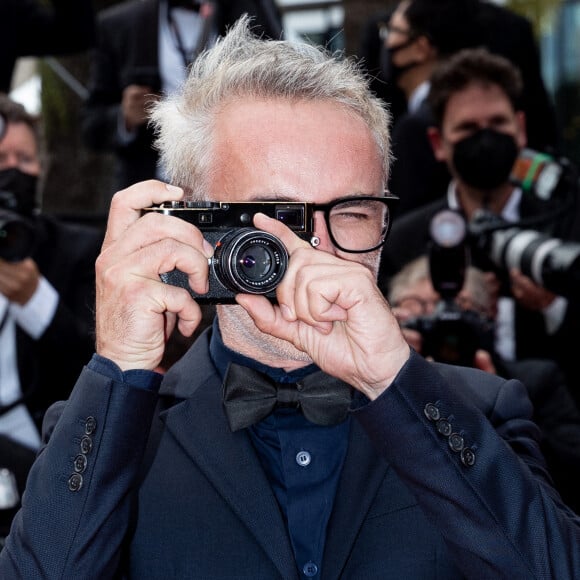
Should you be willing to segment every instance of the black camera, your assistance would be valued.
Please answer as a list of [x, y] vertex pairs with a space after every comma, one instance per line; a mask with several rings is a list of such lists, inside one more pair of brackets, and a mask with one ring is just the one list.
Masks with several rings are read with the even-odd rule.
[[478, 349], [492, 350], [493, 346], [491, 339], [492, 323], [478, 313], [470, 310], [463, 310], [451, 301], [442, 300], [437, 306], [433, 314], [416, 317], [404, 322], [402, 326], [419, 332], [422, 337], [422, 347], [421, 354], [425, 357], [430, 357], [435, 361], [449, 364], [473, 367], [475, 354]]
[[12, 262], [20, 261], [30, 256], [36, 245], [36, 235], [34, 227], [32, 223], [17, 212], [18, 207], [18, 203], [14, 195], [10, 192], [0, 191], [0, 258]]
[[298, 202], [238, 202], [186, 201], [182, 202], [170, 202], [144, 209], [143, 212], [155, 212], [178, 217], [194, 225], [203, 232], [205, 239], [214, 246], [214, 254], [209, 263], [209, 292], [203, 295], [196, 294], [189, 286], [187, 275], [179, 270], [161, 274], [161, 279], [166, 283], [187, 289], [197, 302], [213, 304], [234, 303], [236, 293], [261, 294], [275, 301], [275, 291], [287, 270], [289, 258], [286, 248], [277, 237], [253, 227], [253, 218], [256, 213], [263, 213], [284, 223], [300, 237], [317, 246], [317, 239], [313, 234], [313, 204]]
[[402, 326], [419, 332], [422, 336], [422, 355], [444, 363], [465, 366], [473, 366], [476, 349], [483, 348], [489, 350], [493, 348], [492, 339], [493, 323], [479, 312], [460, 308], [454, 301], [464, 285], [470, 254], [466, 243], [467, 227], [464, 219], [456, 212], [445, 210], [435, 215], [430, 222], [429, 271], [433, 287], [441, 297], [433, 313], [413, 318], [404, 322]]
[[511, 224], [490, 212], [480, 209], [469, 224], [469, 238], [475, 256], [485, 256], [495, 266], [507, 273], [511, 268], [516, 268], [539, 285], [561, 296], [575, 298], [580, 291], [580, 243], [564, 241], [558, 238], [553, 238], [541, 232], [523, 227], [519, 224]]

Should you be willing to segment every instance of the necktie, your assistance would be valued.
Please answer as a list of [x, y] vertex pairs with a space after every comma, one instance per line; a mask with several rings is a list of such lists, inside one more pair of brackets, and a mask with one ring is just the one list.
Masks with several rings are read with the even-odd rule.
[[265, 418], [277, 408], [291, 408], [300, 409], [305, 417], [313, 423], [327, 426], [337, 424], [346, 419], [352, 398], [352, 388], [345, 383], [320, 371], [311, 374], [296, 383], [279, 383], [258, 371], [232, 363], [228, 368], [223, 386], [223, 401], [226, 414], [232, 431], [243, 429]]

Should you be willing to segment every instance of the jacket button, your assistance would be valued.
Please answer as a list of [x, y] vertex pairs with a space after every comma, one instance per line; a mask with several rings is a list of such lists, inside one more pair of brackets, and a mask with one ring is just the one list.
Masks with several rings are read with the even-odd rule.
[[465, 447], [461, 452], [460, 457], [462, 462], [466, 467], [470, 467], [474, 465], [476, 460], [475, 454], [471, 448]]
[[80, 445], [80, 449], [83, 454], [86, 455], [90, 453], [92, 449], [92, 440], [90, 437], [86, 436], [81, 439]]
[[448, 420], [444, 419], [440, 419], [436, 424], [438, 432], [442, 435], [446, 437], [450, 436], [451, 435], [453, 430], [451, 424]]
[[464, 448], [465, 443], [463, 437], [457, 433], [452, 433], [449, 437], [448, 441], [451, 449], [455, 452], [461, 452]]
[[73, 473], [69, 478], [68, 482], [68, 486], [69, 490], [73, 492], [77, 492], [82, 488], [83, 482], [83, 476], [78, 473]]
[[433, 404], [429, 403], [425, 405], [424, 409], [424, 413], [427, 418], [431, 421], [436, 421], [440, 419], [440, 412], [438, 408]]
[[87, 465], [87, 459], [86, 455], [82, 454], [78, 454], [75, 458], [73, 462], [75, 472], [79, 473], [83, 473], [86, 469]]
[[95, 432], [97, 424], [96, 420], [94, 417], [90, 416], [86, 419], [85, 426], [85, 433], [86, 435], [90, 435]]

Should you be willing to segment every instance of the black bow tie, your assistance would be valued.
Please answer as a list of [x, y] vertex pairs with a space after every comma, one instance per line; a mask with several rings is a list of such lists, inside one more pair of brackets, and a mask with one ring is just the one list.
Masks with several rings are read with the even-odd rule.
[[288, 384], [278, 383], [264, 374], [249, 368], [232, 363], [228, 368], [223, 386], [223, 401], [227, 417], [232, 431], [245, 428], [262, 420], [278, 408], [299, 408], [307, 419], [313, 423], [326, 426], [337, 424], [345, 420], [352, 400], [352, 387], [321, 371], [314, 373], [295, 383]]

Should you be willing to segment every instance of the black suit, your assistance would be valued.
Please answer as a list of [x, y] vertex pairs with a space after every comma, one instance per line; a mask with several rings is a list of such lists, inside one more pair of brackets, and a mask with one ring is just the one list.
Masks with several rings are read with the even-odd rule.
[[554, 107], [547, 93], [541, 73], [539, 52], [531, 23], [528, 19], [506, 8], [492, 2], [482, 1], [480, 5], [480, 25], [483, 36], [483, 44], [492, 52], [506, 57], [520, 69], [524, 85], [522, 96], [522, 109], [526, 115], [527, 136], [530, 147], [542, 150], [553, 148], [558, 149], [560, 142], [559, 131]]
[[553, 361], [540, 359], [525, 359], [517, 361], [506, 361], [494, 356], [494, 362], [498, 375], [508, 379], [517, 379], [524, 383], [534, 408], [533, 419], [542, 431], [540, 446], [545, 457], [556, 487], [566, 503], [578, 513], [580, 513], [580, 498], [578, 492], [580, 488], [580, 412], [568, 389], [561, 371]]
[[428, 128], [435, 124], [428, 104], [425, 100], [416, 112], [407, 112], [400, 116], [393, 128], [392, 135], [392, 150], [394, 159], [389, 178], [389, 191], [400, 198], [395, 210], [395, 215], [401, 215], [431, 202], [442, 197], [445, 193], [450, 180], [450, 175], [445, 163], [436, 161], [427, 133]]
[[[41, 274], [46, 278], [59, 294], [58, 305], [54, 317], [44, 332], [37, 340], [16, 326], [16, 345], [19, 379], [23, 395], [22, 399], [39, 430], [46, 410], [51, 404], [68, 396], [74, 385], [76, 378], [94, 349], [94, 337], [95, 261], [100, 249], [102, 234], [97, 230], [59, 222], [47, 216], [36, 217], [37, 249], [32, 256]], [[3, 437], [0, 443], [0, 465], [10, 468], [16, 474], [21, 494], [24, 488], [24, 481], [35, 454]], [[6, 533], [14, 511], [0, 511], [0, 537]], [[0, 407], [0, 422], [3, 412], [9, 411], [10, 407]]]
[[65, 54], [88, 49], [94, 41], [94, 20], [91, 0], [52, 0], [53, 8], [49, 8], [39, 0], [1, 0], [0, 5], [0, 21], [2, 25], [0, 36], [0, 92], [9, 92], [15, 60], [22, 56], [40, 56], [50, 54]]
[[[153, 91], [159, 91], [161, 87], [158, 58], [159, 0], [130, 0], [105, 10], [99, 15], [97, 30], [97, 46], [93, 56], [89, 98], [86, 104], [83, 119], [83, 135], [88, 146], [96, 150], [115, 152], [117, 159], [117, 188], [121, 189], [137, 182], [155, 177], [158, 155], [152, 147], [153, 133], [146, 125], [139, 127], [135, 138], [128, 143], [122, 142], [117, 133], [123, 89], [132, 84], [138, 84], [152, 87]], [[281, 33], [280, 19], [272, 0], [223, 1], [218, 2], [216, 21], [219, 34], [223, 34], [229, 26], [245, 13], [255, 16], [254, 23], [257, 32], [278, 39]]]
[[[246, 430], [231, 433], [221, 405], [221, 380], [209, 356], [207, 334], [165, 375], [160, 395], [165, 404], [156, 409], [158, 395], [103, 375], [93, 368], [85, 368], [68, 403], [46, 416], [51, 440], [40, 455], [29, 477], [27, 500], [0, 555], [0, 574], [12, 578], [42, 576], [47, 578], [226, 579], [285, 580], [305, 578], [297, 566], [284, 517], [258, 455]], [[374, 402], [357, 410], [350, 422], [348, 448], [327, 530], [321, 577], [328, 580], [479, 579], [573, 578], [580, 558], [580, 520], [563, 507], [550, 484], [535, 440], [537, 428], [529, 419], [531, 407], [522, 384], [468, 369], [428, 363], [414, 353], [390, 388]], [[454, 450], [437, 422], [429, 419], [426, 407], [451, 422], [450, 428], [463, 435], [467, 445], [476, 445], [475, 462], [471, 467], [456, 441]], [[83, 470], [75, 476], [81, 487], [68, 485], [82, 436], [93, 443]]]

